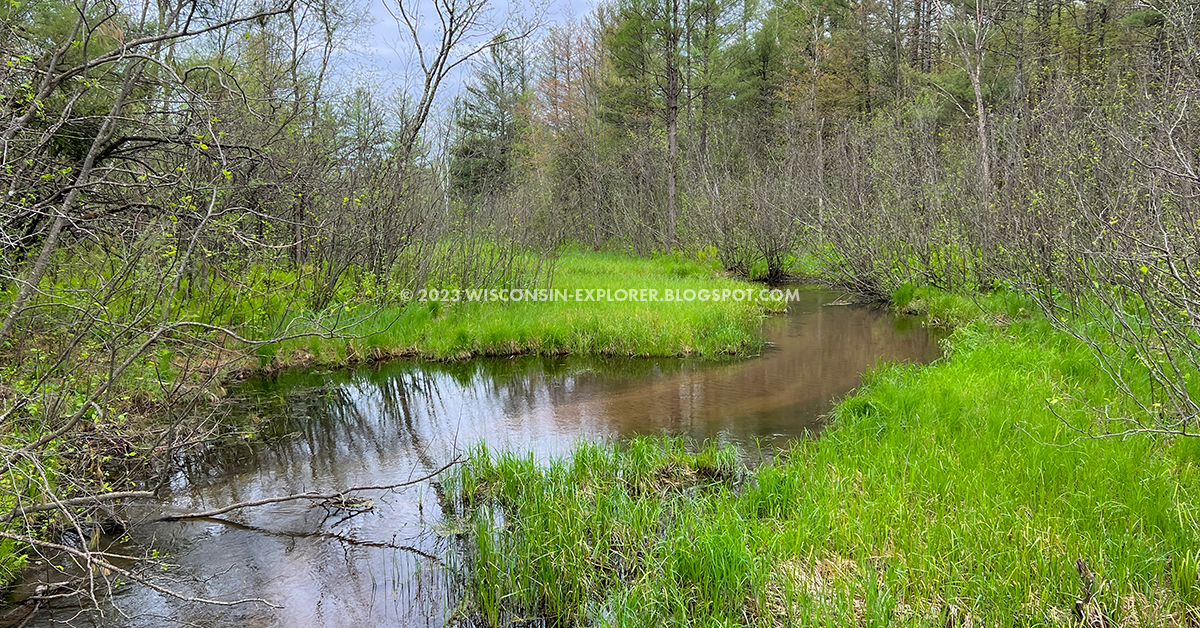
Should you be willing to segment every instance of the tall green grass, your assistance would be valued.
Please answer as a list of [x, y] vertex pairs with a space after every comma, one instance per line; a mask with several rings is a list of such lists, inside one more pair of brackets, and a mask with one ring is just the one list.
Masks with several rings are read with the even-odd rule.
[[[470, 607], [492, 626], [520, 617], [543, 616], [573, 624], [616, 626], [990, 625], [1193, 625], [1200, 620], [1200, 441], [1142, 436], [1123, 439], [1076, 439], [1096, 419], [1095, 406], [1121, 411], [1118, 395], [1085, 346], [1024, 311], [1019, 298], [998, 295], [992, 305], [1007, 309], [957, 329], [947, 342], [948, 357], [932, 366], [886, 366], [871, 374], [857, 394], [837, 406], [821, 439], [797, 443], [763, 466], [740, 472], [736, 452], [708, 445], [694, 454], [678, 439], [639, 439], [623, 445], [580, 444], [572, 456], [541, 465], [526, 456], [477, 449], [452, 483], [463, 516], [472, 522]], [[1082, 563], [1096, 580], [1089, 601], [1078, 569]]]
[[[441, 359], [459, 359], [482, 355], [563, 354], [642, 356], [686, 355], [719, 356], [752, 354], [761, 348], [760, 326], [765, 304], [748, 301], [640, 302], [593, 301], [445, 303], [437, 302], [394, 304], [387, 295], [396, 296], [396, 286], [380, 286], [374, 278], [352, 278], [335, 294], [336, 304], [322, 312], [305, 311], [314, 288], [312, 280], [278, 268], [249, 264], [237, 271], [237, 281], [225, 280], [219, 272], [206, 279], [205, 291], [191, 291], [185, 281], [170, 317], [221, 323], [244, 337], [267, 340], [283, 328], [295, 332], [320, 332], [310, 321], [319, 318], [340, 329], [338, 338], [310, 336], [261, 347], [257, 356], [262, 364], [293, 365], [307, 362], [342, 364], [362, 359], [413, 356]], [[557, 272], [548, 287], [574, 294], [576, 289], [606, 289], [715, 290], [762, 287], [726, 278], [703, 260], [680, 255], [638, 259], [619, 254], [568, 251], [557, 262]], [[46, 372], [59, 372], [62, 377], [41, 388], [78, 400], [107, 375], [103, 344], [90, 338], [81, 344], [69, 369], [58, 362], [56, 351], [72, 342], [72, 331], [40, 308], [30, 326], [47, 332], [27, 335], [0, 350], [0, 395], [5, 385], [25, 394]], [[185, 355], [179, 347], [157, 347], [135, 363], [105, 400], [106, 414], [120, 421], [126, 410], [156, 399], [161, 393], [160, 379], [174, 378], [176, 361], [203, 360], [205, 355]], [[48, 292], [81, 299], [120, 268], [94, 253], [92, 258], [77, 260], [82, 270], [68, 266], [48, 280]], [[133, 273], [145, 280], [113, 299], [112, 311], [135, 311], [164, 271], [151, 263]], [[24, 560], [12, 543], [0, 542], [0, 585], [10, 581]], [[37, 438], [40, 428], [29, 433], [15, 429], [0, 435], [0, 442], [13, 447]], [[36, 418], [41, 409], [33, 404], [23, 416]], [[11, 500], [0, 499], [0, 513], [14, 506]]]
[[635, 258], [620, 254], [567, 251], [558, 261], [549, 289], [565, 290], [571, 301], [467, 302], [461, 292], [459, 302], [417, 302], [380, 308], [365, 304], [347, 308], [341, 319], [357, 322], [342, 332], [355, 338], [331, 340], [317, 337], [293, 340], [265, 348], [259, 355], [265, 360], [277, 357], [285, 362], [309, 359], [318, 362], [341, 362], [347, 359], [407, 355], [441, 359], [459, 359], [482, 355], [563, 354], [642, 356], [689, 355], [715, 356], [754, 353], [761, 349], [760, 326], [764, 303], [727, 300], [716, 302], [575, 301], [576, 289], [656, 289], [661, 296], [668, 291], [761, 288], [721, 276], [710, 266], [683, 256]]

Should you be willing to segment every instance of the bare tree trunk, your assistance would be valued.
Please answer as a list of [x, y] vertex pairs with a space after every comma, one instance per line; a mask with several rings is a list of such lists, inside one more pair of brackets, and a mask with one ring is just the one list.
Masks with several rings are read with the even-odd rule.
[[59, 241], [69, 215], [82, 192], [86, 188], [96, 161], [106, 143], [112, 137], [116, 123], [120, 116], [130, 92], [137, 83], [144, 68], [144, 62], [138, 62], [128, 72], [108, 115], [104, 120], [83, 162], [73, 185], [58, 208], [56, 215], [38, 256], [25, 279], [21, 283], [20, 289], [0, 327], [0, 343], [10, 334], [17, 318], [24, 310], [47, 268]]
[[713, 79], [715, 58], [715, 25], [716, 17], [714, 13], [716, 9], [710, 2], [704, 6], [703, 49], [702, 70], [704, 76], [700, 89], [701, 104], [700, 109], [699, 153], [702, 163], [707, 157], [710, 101]]
[[[405, 6], [406, 0], [397, 0], [394, 16], [398, 25], [408, 31], [409, 40], [415, 49], [415, 55], [423, 75], [422, 91], [411, 118], [407, 122], [400, 141], [401, 156], [404, 160], [411, 157], [436, 101], [436, 95], [444, 79], [457, 67], [483, 52], [506, 41], [523, 39], [532, 32], [532, 26], [515, 35], [504, 35], [501, 27], [488, 23], [487, 14], [490, 4], [485, 0], [438, 0], [432, 3], [439, 23], [435, 27], [438, 39], [437, 45], [427, 52], [422, 43], [425, 39], [418, 33], [433, 24], [422, 23], [421, 5], [415, 2]], [[473, 38], [491, 35], [485, 42], [463, 50]]]
[[992, 188], [992, 177], [990, 159], [990, 152], [987, 113], [983, 98], [981, 79], [982, 69], [979, 56], [974, 64], [968, 64], [968, 72], [974, 93], [976, 110], [979, 158], [981, 176], [980, 185], [985, 200], [990, 197]]
[[665, 242], [668, 251], [672, 251], [677, 235], [677, 181], [678, 147], [677, 141], [679, 98], [681, 90], [678, 62], [679, 37], [679, 0], [671, 0], [671, 9], [667, 37], [666, 89], [665, 90], [667, 131], [668, 135], [667, 228]]
[[823, 243], [824, 237], [824, 226], [825, 218], [824, 214], [826, 194], [825, 187], [825, 162], [823, 146], [824, 142], [823, 132], [824, 118], [820, 117], [817, 122], [815, 137], [815, 166], [817, 178], [818, 234], [819, 243]]
[[677, 152], [678, 102], [677, 97], [668, 98], [668, 145], [667, 222], [666, 245], [669, 252], [673, 247], [677, 232], [676, 218], [677, 208]]
[[297, 269], [302, 268], [305, 262], [303, 247], [305, 213], [304, 204], [307, 198], [303, 193], [296, 201], [293, 212], [293, 240], [292, 244], [293, 248], [294, 262]]
[[982, 75], [986, 49], [987, 27], [984, 20], [982, 2], [976, 4], [973, 24], [964, 19], [961, 31], [954, 31], [954, 38], [974, 93], [977, 132], [978, 136], [978, 156], [980, 171], [980, 192], [985, 203], [990, 199], [992, 191], [992, 172], [987, 110], [983, 98]]

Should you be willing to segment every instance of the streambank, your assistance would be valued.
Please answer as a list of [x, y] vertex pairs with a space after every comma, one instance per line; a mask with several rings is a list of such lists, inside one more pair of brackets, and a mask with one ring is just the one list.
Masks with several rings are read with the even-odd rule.
[[[169, 577], [190, 595], [229, 600], [260, 596], [284, 607], [247, 606], [234, 609], [189, 605], [142, 586], [123, 587], [114, 592], [111, 617], [129, 617], [126, 626], [154, 625], [153, 621], [132, 619], [157, 613], [199, 625], [227, 622], [258, 625], [445, 626], [461, 598], [463, 528], [443, 516], [443, 491], [425, 485], [398, 494], [365, 492], [375, 508], [345, 520], [304, 503], [275, 504], [222, 515], [219, 520], [160, 521], [165, 516], [209, 510], [244, 501], [314, 491], [327, 494], [348, 486], [387, 485], [437, 469], [476, 442], [498, 449], [521, 449], [540, 459], [567, 454], [579, 439], [605, 443], [665, 431], [695, 439], [736, 443], [744, 451], [769, 451], [822, 428], [818, 420], [834, 400], [859, 384], [859, 374], [880, 360], [922, 362], [938, 357], [937, 335], [912, 319], [898, 319], [877, 308], [829, 307], [841, 294], [813, 289], [791, 304], [787, 313], [762, 320], [763, 353], [749, 361], [669, 357], [649, 358], [532, 355], [447, 362], [405, 360], [346, 369], [298, 369], [232, 389], [242, 421], [262, 438], [244, 439], [186, 462], [159, 501], [131, 504], [129, 536], [103, 540], [108, 551], [130, 556], [169, 555]], [[80, 611], [66, 604], [42, 610], [35, 627]]]
[[[334, 337], [311, 335], [253, 348], [232, 346], [221, 332], [195, 343], [195, 354], [149, 349], [67, 435], [48, 445], [43, 465], [47, 483], [98, 491], [142, 488], [128, 467], [156, 467], [164, 455], [177, 455], [179, 442], [199, 443], [221, 431], [209, 426], [196, 434], [175, 424], [190, 417], [211, 418], [209, 410], [222, 410], [229, 388], [241, 379], [313, 366], [336, 368], [403, 357], [455, 362], [479, 356], [551, 355], [610, 356], [690, 356], [704, 359], [753, 355], [762, 350], [761, 329], [764, 311], [780, 305], [751, 300], [639, 301], [626, 300], [495, 302], [451, 302], [439, 300], [392, 305], [349, 303], [339, 308], [339, 320], [348, 321]], [[615, 254], [566, 251], [558, 261], [553, 286], [564, 291], [593, 290], [721, 291], [759, 289], [756, 285], [728, 278], [708, 264], [678, 255], [641, 259]], [[20, 346], [6, 348], [6, 361], [0, 368], [8, 403], [15, 403], [24, 387], [32, 386], [53, 366], [30, 358], [53, 353], [49, 347]], [[40, 421], [36, 402], [17, 415], [14, 432], [0, 436], [6, 446], [17, 448], [48, 433], [54, 422]], [[14, 578], [23, 563], [21, 548], [6, 540], [0, 542], [0, 584]], [[264, 317], [246, 317], [247, 327], [230, 330], [251, 340], [259, 333], [251, 323]], [[100, 363], [95, 378], [80, 368], [79, 386], [91, 386], [105, 366]], [[283, 313], [268, 309], [263, 316], [277, 319], [272, 329], [289, 325]], [[290, 320], [298, 333], [319, 331], [306, 327], [294, 313]], [[41, 501], [35, 489], [22, 500]], [[17, 505], [0, 500], [0, 513]], [[68, 399], [85, 395], [81, 392], [61, 391]], [[39, 527], [56, 514], [39, 515]], [[101, 354], [96, 348], [80, 347], [79, 352]], [[203, 306], [187, 303], [180, 310], [189, 311]], [[164, 439], [169, 431], [183, 436]], [[173, 423], [164, 428], [164, 415]]]
[[[478, 448], [453, 481], [460, 526], [471, 531], [469, 617], [500, 626], [516, 617], [611, 625], [1080, 625], [1191, 625], [1198, 619], [1200, 553], [1200, 445], [1195, 439], [1142, 436], [1124, 439], [1083, 437], [1095, 428], [1097, 407], [1120, 412], [1119, 395], [1085, 346], [1051, 326], [1017, 295], [996, 294], [970, 299], [926, 291], [923, 296], [934, 317], [964, 321], [946, 342], [947, 356], [929, 366], [885, 365], [873, 371], [857, 392], [837, 405], [821, 438], [796, 443], [759, 468], [740, 468], [735, 450], [710, 445], [697, 451], [674, 439], [649, 438], [622, 445], [584, 445], [543, 465], [520, 453]], [[984, 304], [985, 316], [968, 316], [972, 302]]]
[[[763, 313], [786, 309], [786, 301], [764, 301], [756, 298], [669, 300], [668, 295], [725, 293], [759, 294], [763, 286], [729, 278], [710, 265], [680, 255], [638, 259], [619, 254], [571, 251], [559, 257], [551, 285], [484, 291], [454, 287], [443, 289], [436, 295], [412, 295], [416, 301], [399, 308], [369, 309], [361, 306], [347, 310], [347, 316], [362, 319], [343, 330], [346, 337], [330, 340], [319, 337], [301, 338], [266, 347], [258, 355], [265, 362], [339, 365], [358, 360], [398, 356], [442, 360], [462, 360], [476, 357], [524, 355], [689, 356], [713, 357], [755, 355], [762, 347], [760, 330]], [[542, 297], [529, 300], [497, 300], [496, 295], [541, 293]]]

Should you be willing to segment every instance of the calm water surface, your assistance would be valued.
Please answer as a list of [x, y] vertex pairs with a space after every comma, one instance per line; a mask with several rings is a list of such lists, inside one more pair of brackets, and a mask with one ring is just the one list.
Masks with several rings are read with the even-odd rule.
[[[148, 521], [165, 514], [209, 509], [235, 502], [308, 491], [335, 491], [348, 486], [396, 483], [435, 470], [475, 443], [529, 450], [542, 457], [565, 452], [579, 439], [607, 439], [659, 432], [736, 442], [754, 453], [815, 432], [831, 403], [858, 385], [862, 373], [881, 361], [927, 362], [939, 356], [937, 339], [918, 322], [859, 307], [831, 306], [839, 294], [812, 289], [785, 314], [763, 322], [768, 347], [760, 358], [716, 363], [682, 359], [538, 358], [479, 359], [457, 365], [404, 361], [350, 370], [297, 372], [243, 387], [239, 412], [269, 437], [259, 444], [220, 449], [177, 476], [169, 501], [135, 510], [135, 520]], [[214, 599], [264, 598], [280, 608], [252, 604], [229, 608], [185, 603], [137, 585], [118, 589], [104, 618], [75, 615], [69, 607], [40, 612], [32, 625], [48, 626], [65, 620], [77, 625], [157, 626], [174, 624], [210, 626], [442, 626], [453, 618], [457, 602], [454, 542], [433, 489], [427, 484], [399, 493], [374, 495], [376, 510], [351, 517], [300, 502], [261, 507], [206, 520], [138, 524], [118, 551], [140, 554], [152, 548], [167, 555], [174, 589]]]

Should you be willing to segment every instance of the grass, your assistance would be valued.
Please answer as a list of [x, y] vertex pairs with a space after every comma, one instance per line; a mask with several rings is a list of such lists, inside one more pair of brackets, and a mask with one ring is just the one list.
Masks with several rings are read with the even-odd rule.
[[[250, 339], [264, 340], [280, 333], [320, 333], [257, 347], [257, 361], [236, 361], [231, 368], [283, 367], [308, 364], [336, 365], [404, 356], [456, 361], [478, 356], [519, 354], [619, 356], [725, 356], [755, 354], [761, 349], [760, 326], [763, 312], [783, 303], [728, 299], [686, 302], [614, 300], [576, 301], [577, 290], [647, 289], [665, 297], [668, 292], [749, 290], [757, 294], [763, 286], [727, 278], [701, 257], [681, 255], [635, 258], [617, 253], [593, 253], [567, 249], [558, 259], [550, 288], [570, 296], [569, 301], [467, 302], [467, 289], [459, 290], [460, 302], [401, 300], [393, 286], [381, 286], [373, 278], [347, 280], [337, 295], [337, 305], [313, 312], [304, 296], [313, 288], [286, 271], [251, 264], [240, 273], [241, 283], [231, 282], [218, 273], [208, 278], [208, 288], [194, 292], [182, 287], [171, 316], [220, 325]], [[11, 393], [27, 393], [41, 376], [52, 376], [41, 390], [61, 395], [90, 389], [107, 375], [110, 360], [105, 351], [105, 334], [126, 334], [119, 314], [138, 311], [138, 289], [152, 291], [158, 276], [117, 295], [106, 307], [116, 319], [76, 345], [72, 328], [61, 320], [86, 302], [72, 303], [95, 290], [104, 273], [69, 267], [48, 280], [46, 292], [64, 295], [58, 306], [35, 309], [28, 324], [33, 331], [0, 347], [0, 408]], [[142, 407], [153, 408], [163, 379], [168, 381], [184, 370], [209, 363], [211, 346], [226, 346], [222, 333], [213, 333], [196, 349], [187, 343], [161, 344], [135, 362], [108, 397], [107, 414], [114, 416]], [[66, 368], [56, 358], [68, 347], [76, 347]], [[108, 269], [93, 258], [89, 267]], [[337, 328], [336, 338], [328, 337], [328, 328]]]
[[[1195, 625], [1200, 619], [1200, 440], [1149, 437], [1077, 440], [1073, 427], [1085, 427], [1097, 419], [1093, 409], [1119, 397], [1086, 348], [1030, 311], [1018, 296], [998, 294], [985, 297], [993, 315], [961, 326], [948, 340], [948, 357], [930, 367], [886, 366], [871, 374], [859, 393], [839, 404], [820, 440], [801, 442], [755, 470], [742, 470], [737, 451], [708, 444], [697, 451], [671, 437], [640, 439], [624, 444], [580, 444], [571, 456], [542, 465], [521, 454], [477, 449], [450, 485], [471, 530], [470, 611], [492, 626], [520, 617], [545, 616], [571, 624], [618, 626], [954, 625]], [[924, 292], [933, 315], [955, 321], [967, 312], [960, 299]]]
[[674, 302], [620, 301], [575, 301], [576, 290], [599, 289], [652, 289], [665, 296], [666, 291], [752, 289], [757, 293], [761, 287], [719, 276], [710, 266], [683, 256], [635, 258], [620, 254], [568, 251], [559, 258], [550, 288], [565, 291], [570, 300], [505, 302], [467, 302], [465, 290], [459, 294], [460, 302], [432, 301], [375, 309], [366, 304], [347, 309], [345, 319], [362, 318], [346, 332], [360, 337], [349, 340], [316, 338], [295, 339], [262, 350], [259, 357], [290, 362], [338, 363], [366, 357], [416, 356], [441, 360], [491, 355], [562, 354], [641, 356], [699, 355], [706, 356], [754, 354], [762, 347], [759, 332], [764, 304], [746, 300]]
[[[309, 363], [340, 365], [364, 359], [411, 356], [453, 361], [482, 355], [555, 354], [642, 356], [696, 355], [710, 357], [753, 354], [761, 349], [760, 327], [765, 304], [746, 300], [675, 302], [614, 301], [492, 302], [413, 302], [403, 305], [373, 305], [369, 292], [358, 299], [344, 290], [335, 309], [342, 320], [358, 321], [344, 332], [358, 337], [333, 339], [309, 336], [259, 348], [260, 365], [288, 366]], [[63, 396], [63, 407], [75, 404], [107, 374], [103, 343], [87, 338], [74, 352], [68, 369], [56, 361], [57, 352], [73, 342], [72, 329], [56, 317], [60, 310], [36, 309], [32, 327], [41, 330], [10, 342], [0, 353], [0, 410], [11, 392], [28, 393], [41, 376], [58, 374], [38, 391], [43, 397]], [[755, 285], [727, 278], [701, 259], [680, 255], [638, 259], [619, 254], [567, 251], [559, 258], [551, 287], [574, 296], [577, 289], [652, 289], [665, 296], [666, 291], [762, 289]], [[240, 274], [243, 289], [215, 275], [207, 292], [186, 298], [190, 291], [182, 289], [177, 317], [218, 322], [249, 338], [263, 338], [282, 321], [314, 318], [314, 314], [283, 314], [298, 303], [294, 275], [253, 265]], [[192, 355], [164, 345], [143, 356], [101, 402], [112, 422], [121, 425], [126, 413], [149, 407], [153, 413], [162, 378], [169, 381], [187, 363], [205, 362], [206, 354]], [[112, 273], [107, 264], [91, 263], [98, 271], [66, 269], [46, 280], [52, 290], [76, 299]], [[33, 403], [18, 418], [33, 429], [0, 434], [0, 442], [13, 447], [37, 438], [42, 432], [41, 414], [62, 413]], [[0, 540], [0, 587], [14, 577], [24, 558], [12, 543]], [[132, 289], [108, 306], [114, 312], [135, 311], [140, 294]], [[0, 513], [9, 510], [15, 503], [8, 491], [0, 499]], [[70, 442], [52, 444], [47, 460], [54, 460]], [[161, 279], [150, 269], [140, 269], [151, 285]]]

